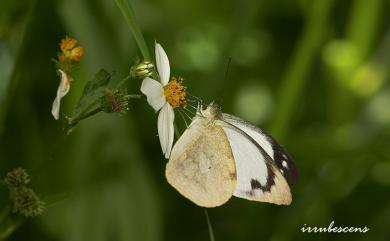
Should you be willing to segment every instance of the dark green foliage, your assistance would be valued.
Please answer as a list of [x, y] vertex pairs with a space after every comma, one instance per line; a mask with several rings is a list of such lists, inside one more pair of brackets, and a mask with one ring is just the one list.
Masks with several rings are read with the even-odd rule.
[[83, 91], [81, 96], [79, 100], [75, 111], [75, 115], [79, 115], [83, 113], [87, 112], [100, 106], [100, 100], [104, 94], [104, 91], [109, 83], [111, 78], [111, 74], [106, 71], [107, 70], [101, 69], [93, 78], [86, 83]]
[[[255, 123], [277, 139], [296, 160], [301, 179], [292, 187], [293, 201], [291, 206], [284, 207], [232, 198], [226, 205], [208, 211], [216, 241], [243, 241], [264, 240], [281, 241], [304, 240], [331, 240], [390, 241], [390, 207], [388, 195], [390, 186], [390, 91], [389, 87], [390, 45], [390, 6], [388, 0], [368, 0], [263, 1], [259, 0], [227, 1], [194, 0], [177, 1], [131, 0], [135, 17], [145, 38], [151, 57], [146, 60], [154, 61], [154, 44], [157, 40], [164, 48], [170, 60], [171, 75], [184, 77], [189, 95], [202, 98], [205, 104], [215, 101], [221, 105], [224, 112], [236, 115]], [[127, 241], [131, 240], [154, 241], [170, 240], [204, 241], [209, 239], [204, 211], [183, 198], [165, 180], [165, 163], [157, 135], [157, 116], [144, 98], [125, 101], [127, 95], [140, 94], [141, 79], [127, 79], [123, 87], [127, 92], [117, 91], [119, 84], [127, 76], [135, 58], [149, 53], [140, 52], [126, 22], [114, 1], [61, 0], [0, 0], [0, 177], [10, 186], [27, 185], [28, 176], [7, 177], [6, 172], [18, 166], [26, 167], [33, 179], [35, 193], [28, 189], [21, 189], [15, 210], [31, 210], [23, 214], [36, 214], [41, 205], [35, 194], [43, 194], [48, 206], [43, 214], [18, 226], [8, 240], [53, 241]], [[82, 120], [69, 136], [63, 133], [64, 124], [53, 120], [50, 110], [59, 82], [54, 63], [49, 60], [57, 55], [59, 41], [67, 35], [74, 36], [85, 49], [85, 55], [78, 68], [74, 70], [71, 90], [63, 100], [61, 109], [71, 120], [86, 114], [130, 108], [125, 115], [98, 114]], [[333, 219], [337, 226], [369, 227], [370, 231], [364, 234], [306, 234], [299, 229], [304, 225], [323, 227], [329, 225]], [[4, 207], [10, 204], [7, 187], [0, 185], [0, 230]], [[180, 132], [186, 127], [177, 111], [175, 118]], [[120, 103], [121, 108], [114, 108], [108, 103]]]

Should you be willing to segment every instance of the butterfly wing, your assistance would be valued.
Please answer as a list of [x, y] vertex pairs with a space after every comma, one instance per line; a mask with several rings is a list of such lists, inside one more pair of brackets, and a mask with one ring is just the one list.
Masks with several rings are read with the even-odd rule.
[[171, 155], [166, 167], [166, 175], [168, 182], [184, 196], [199, 206], [209, 207], [213, 207], [221, 205], [228, 201], [235, 191], [236, 185], [236, 170], [233, 155], [226, 135], [221, 126], [215, 125], [210, 125], [206, 119], [195, 117], [189, 128], [183, 134], [175, 144], [172, 150]]
[[235, 160], [237, 176], [237, 184], [234, 196], [256, 201], [274, 203], [280, 205], [289, 205], [291, 202], [291, 195], [289, 186], [285, 179], [276, 167], [271, 158], [249, 135], [237, 128], [229, 124], [223, 123], [225, 124], [221, 124], [228, 138], [233, 154]]
[[260, 145], [272, 159], [274, 163], [284, 177], [287, 181], [289, 185], [296, 183], [298, 179], [298, 173], [297, 168], [293, 159], [289, 153], [278, 143], [269, 135], [262, 130], [251, 123], [240, 118], [224, 113], [223, 116], [223, 120], [231, 125], [236, 127], [244, 132], [248, 135]]

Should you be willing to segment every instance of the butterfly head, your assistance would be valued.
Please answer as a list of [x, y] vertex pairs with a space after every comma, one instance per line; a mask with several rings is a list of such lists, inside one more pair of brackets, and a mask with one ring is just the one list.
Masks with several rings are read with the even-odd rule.
[[220, 106], [214, 102], [211, 102], [204, 111], [202, 107], [200, 109], [200, 115], [205, 118], [211, 121], [213, 121], [216, 119], [221, 119], [222, 117], [222, 112]]

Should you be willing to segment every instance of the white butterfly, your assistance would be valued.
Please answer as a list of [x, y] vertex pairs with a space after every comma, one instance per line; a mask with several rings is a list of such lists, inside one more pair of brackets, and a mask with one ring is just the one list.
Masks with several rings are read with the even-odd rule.
[[216, 104], [212, 103], [204, 110], [200, 107], [190, 125], [175, 144], [172, 150], [171, 155], [166, 167], [166, 175], [168, 182], [184, 196], [199, 206], [210, 207], [220, 206], [229, 200], [232, 195], [238, 197], [256, 201], [274, 203], [280, 205], [289, 205], [292, 199], [289, 185], [295, 182], [298, 176], [296, 167], [291, 157], [274, 139], [252, 124], [235, 116], [223, 113]]

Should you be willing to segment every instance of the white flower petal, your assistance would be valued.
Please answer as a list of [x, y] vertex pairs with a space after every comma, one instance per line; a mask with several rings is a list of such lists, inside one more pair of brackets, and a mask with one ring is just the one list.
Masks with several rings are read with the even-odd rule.
[[57, 70], [60, 72], [61, 76], [61, 81], [59, 86], [57, 90], [57, 94], [55, 99], [52, 105], [52, 109], [51, 112], [54, 118], [57, 120], [59, 119], [59, 115], [60, 109], [61, 99], [69, 92], [70, 88], [70, 82], [66, 73], [61, 70]]
[[158, 131], [160, 143], [162, 148], [163, 154], [165, 154], [165, 158], [167, 159], [169, 158], [173, 143], [174, 139], [174, 111], [172, 107], [169, 103], [166, 103], [161, 110], [158, 117]]
[[160, 81], [164, 87], [169, 81], [170, 75], [170, 67], [168, 58], [164, 50], [160, 44], [156, 43], [155, 46], [155, 52], [157, 69], [160, 77]]
[[165, 103], [166, 103], [166, 99], [165, 99], [163, 86], [159, 82], [148, 77], [143, 80], [141, 87], [141, 92], [146, 95], [148, 103], [151, 106], [157, 111], [162, 108]]

